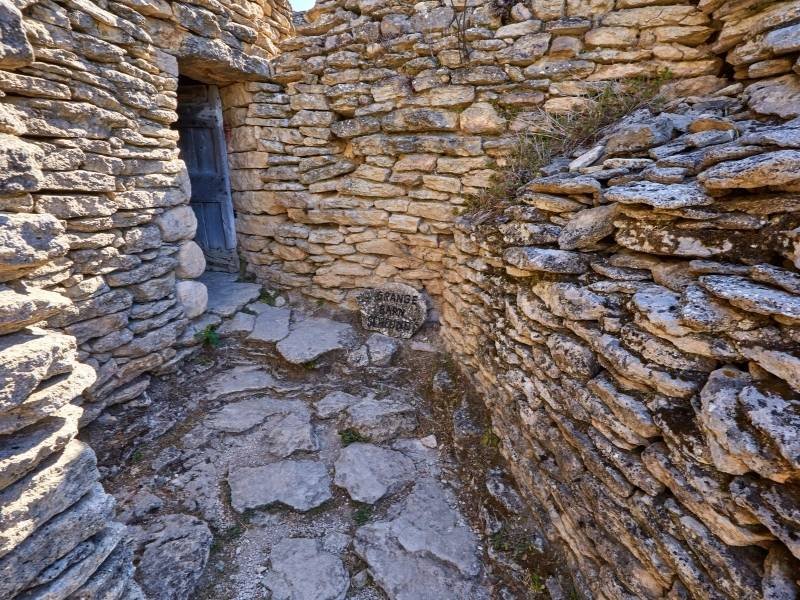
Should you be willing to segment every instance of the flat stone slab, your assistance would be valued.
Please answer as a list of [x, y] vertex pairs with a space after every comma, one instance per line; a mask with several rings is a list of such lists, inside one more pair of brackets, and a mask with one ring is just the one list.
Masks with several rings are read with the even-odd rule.
[[326, 419], [334, 416], [342, 412], [350, 406], [360, 402], [362, 398], [337, 390], [326, 395], [315, 403], [315, 408], [317, 415], [321, 418]]
[[277, 349], [283, 358], [293, 364], [302, 364], [310, 362], [331, 351], [347, 348], [351, 345], [354, 338], [353, 328], [347, 324], [323, 318], [308, 318], [296, 324], [289, 335], [277, 343]]
[[283, 460], [265, 466], [237, 468], [229, 474], [228, 481], [231, 491], [231, 504], [237, 512], [242, 513], [250, 509], [266, 507], [279, 503], [299, 511], [304, 512], [321, 505], [331, 498], [330, 481], [326, 466], [321, 462], [313, 460]]
[[254, 328], [256, 317], [250, 314], [242, 312], [237, 312], [232, 319], [226, 321], [217, 329], [218, 333], [222, 335], [239, 334], [246, 334], [251, 332]]
[[395, 340], [390, 337], [378, 333], [374, 333], [367, 339], [366, 344], [368, 351], [371, 364], [378, 366], [388, 366], [394, 356], [400, 348], [400, 344]]
[[392, 600], [488, 600], [489, 593], [479, 582], [481, 571], [478, 540], [455, 507], [455, 499], [435, 479], [421, 479], [409, 496], [391, 508], [389, 519], [358, 528], [354, 544], [356, 553], [367, 563], [371, 574], [376, 582]]
[[258, 298], [261, 292], [261, 284], [238, 282], [238, 274], [208, 271], [197, 280], [206, 285], [208, 293], [207, 311], [223, 317], [230, 317], [240, 310], [247, 304]]
[[282, 340], [289, 335], [290, 326], [291, 310], [287, 308], [277, 308], [266, 305], [256, 317], [253, 328], [247, 339], [251, 341], [270, 343]]
[[365, 443], [353, 443], [341, 450], [335, 465], [335, 474], [334, 483], [338, 486], [346, 489], [351, 498], [356, 501], [372, 504], [387, 495], [396, 492], [414, 478], [414, 462], [400, 452]]
[[282, 539], [272, 547], [270, 557], [271, 570], [266, 574], [265, 585], [272, 593], [272, 600], [345, 600], [351, 579], [342, 561], [338, 556], [324, 550], [321, 540], [306, 538]]
[[185, 599], [190, 595], [205, 566], [213, 539], [212, 535], [206, 523], [192, 516], [184, 514], [171, 514], [159, 517], [144, 528], [133, 528], [135, 541], [142, 551], [137, 570], [138, 578], [149, 598], [162, 600]]
[[300, 403], [306, 411], [296, 411], [271, 417], [265, 426], [264, 448], [271, 454], [281, 457], [287, 457], [297, 451], [317, 451], [317, 439], [310, 418], [310, 411]]
[[260, 398], [256, 397], [230, 403], [210, 415], [206, 422], [210, 428], [229, 433], [240, 433], [248, 430], [262, 423], [269, 417], [284, 412], [286, 402], [270, 398]]
[[292, 391], [300, 386], [282, 383], [269, 373], [256, 365], [243, 365], [220, 374], [211, 381], [209, 387], [209, 396], [212, 400], [225, 395], [248, 391], [260, 391], [266, 388], [277, 391]]
[[413, 432], [417, 425], [416, 409], [410, 402], [398, 396], [394, 395], [382, 399], [368, 398], [348, 407], [348, 421], [351, 426], [374, 441], [385, 441], [395, 437], [400, 434], [407, 434]]

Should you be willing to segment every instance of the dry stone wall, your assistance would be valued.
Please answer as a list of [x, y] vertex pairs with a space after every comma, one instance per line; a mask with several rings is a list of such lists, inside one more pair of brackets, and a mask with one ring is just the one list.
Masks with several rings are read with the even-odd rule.
[[[175, 129], [179, 75], [221, 87], [240, 249], [250, 271], [263, 280], [354, 307], [359, 290], [389, 281], [406, 283], [431, 295], [447, 341], [486, 395], [504, 451], [551, 541], [563, 547], [579, 588], [602, 598], [795, 598], [798, 593], [798, 387], [800, 127], [800, 1], [541, 0], [533, 3], [347, 0], [326, 0], [293, 21], [285, 4], [268, 0], [0, 0], [0, 570], [0, 596], [26, 598], [139, 598], [123, 529], [112, 521], [113, 499], [102, 491], [93, 451], [77, 439], [77, 429], [111, 405], [140, 397], [151, 373], [179, 362], [207, 318], [193, 213]], [[602, 82], [666, 70], [675, 77], [668, 90], [677, 100], [661, 115], [634, 114], [589, 155], [562, 157], [500, 214], [484, 220], [458, 220], [461, 207], [505, 166], [516, 135], [534, 129], [541, 112], [579, 111]]]
[[[800, 473], [796, 433], [800, 417], [798, 187], [800, 183], [800, 2], [543, 1], [530, 3], [334, 1], [321, 2], [295, 24], [298, 36], [282, 42], [272, 81], [281, 89], [258, 96], [242, 131], [240, 151], [263, 151], [265, 162], [241, 165], [235, 196], [241, 249], [251, 271], [261, 278], [318, 298], [353, 304], [359, 289], [395, 280], [430, 293], [449, 345], [485, 395], [504, 452], [550, 540], [563, 548], [579, 589], [598, 598], [797, 598]], [[674, 78], [665, 91], [675, 99], [662, 114], [632, 114], [597, 146], [554, 162], [499, 214], [459, 219], [460, 208], [504, 167], [516, 134], [535, 129], [540, 113], [578, 112], [598, 85], [613, 79], [656, 74], [668, 68]]]
[[180, 359], [182, 340], [191, 342], [189, 319], [205, 311], [203, 284], [189, 280], [203, 271], [202, 254], [192, 240], [196, 223], [190, 207], [188, 178], [177, 148], [176, 115], [178, 74], [221, 86], [242, 80], [265, 81], [277, 41], [292, 31], [287, 5], [269, 0], [209, 0], [202, 2], [75, 0], [0, 0], [0, 598], [140, 598], [124, 527], [113, 521], [114, 499], [102, 490], [94, 452], [77, 438], [78, 429], [109, 405], [139, 397], [148, 385], [148, 372]]
[[685, 2], [624, 2], [614, 11], [614, 2], [583, 1], [518, 3], [502, 15], [495, 2], [383, 2], [326, 0], [296, 22], [297, 36], [282, 42], [273, 80], [282, 85], [281, 91], [250, 106], [251, 115], [265, 118], [250, 119], [245, 149], [259, 148], [270, 156], [240, 172], [235, 200], [242, 253], [257, 275], [308, 294], [353, 306], [356, 289], [401, 280], [437, 296], [442, 293], [442, 262], [452, 241], [452, 224], [468, 197], [491, 185], [492, 174], [504, 165], [515, 135], [536, 125], [540, 108], [552, 113], [579, 110], [603, 81], [669, 71], [682, 80], [674, 91], [684, 94], [713, 91], [729, 83], [717, 76], [722, 62], [707, 43], [714, 33], [711, 17], [694, 4]]
[[797, 598], [800, 573], [797, 428], [800, 423], [800, 312], [797, 193], [800, 173], [800, 118], [778, 127], [753, 121], [736, 98], [719, 97], [685, 103], [662, 115], [634, 114], [603, 142], [592, 165], [533, 180], [502, 216], [458, 222], [455, 242], [445, 261], [446, 284], [442, 319], [449, 344], [484, 392], [502, 448], [516, 477], [544, 519], [549, 538], [567, 545], [571, 566], [599, 598]]

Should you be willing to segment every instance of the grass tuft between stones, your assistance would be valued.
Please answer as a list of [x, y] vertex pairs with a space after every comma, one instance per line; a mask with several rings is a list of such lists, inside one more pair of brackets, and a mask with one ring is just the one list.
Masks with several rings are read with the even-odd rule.
[[354, 514], [354, 520], [356, 525], [360, 526], [364, 525], [371, 519], [373, 512], [373, 507], [367, 503], [359, 505]]
[[641, 108], [649, 108], [658, 111], [665, 101], [660, 88], [674, 76], [666, 68], [655, 75], [605, 82], [587, 97], [587, 101], [581, 109], [562, 114], [547, 113], [543, 108], [537, 110], [527, 117], [523, 131], [517, 134], [512, 144], [504, 166], [499, 166], [492, 179], [492, 185], [473, 196], [469, 197], [464, 205], [463, 213], [494, 212], [513, 201], [519, 189], [541, 174], [541, 170], [559, 156], [568, 156], [580, 149], [587, 149], [605, 134], [607, 128], [626, 115]]
[[220, 342], [220, 335], [216, 330], [216, 326], [212, 325], [208, 325], [201, 331], [195, 334], [195, 336], [201, 343], [204, 347], [211, 348], [215, 348], [219, 346]]
[[370, 441], [369, 437], [363, 435], [357, 430], [352, 428], [348, 428], [339, 432], [339, 434], [341, 441], [344, 446], [359, 442], [366, 443]]

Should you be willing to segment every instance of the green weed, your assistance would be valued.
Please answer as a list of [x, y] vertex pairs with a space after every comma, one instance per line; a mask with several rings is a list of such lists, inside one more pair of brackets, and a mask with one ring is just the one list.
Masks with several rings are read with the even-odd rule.
[[537, 573], [530, 571], [528, 575], [528, 584], [529, 590], [535, 594], [543, 594], [546, 588], [542, 577]]
[[220, 335], [216, 330], [216, 326], [212, 325], [207, 325], [202, 331], [195, 334], [195, 338], [199, 340], [204, 347], [216, 348], [220, 343]]
[[505, 165], [496, 172], [490, 187], [467, 199], [463, 212], [495, 211], [514, 199], [519, 189], [541, 174], [541, 169], [550, 164], [557, 156], [569, 156], [577, 150], [591, 146], [606, 132], [607, 128], [626, 115], [638, 109], [647, 107], [658, 112], [664, 100], [660, 93], [662, 86], [673, 77], [667, 69], [656, 75], [609, 82], [604, 84], [588, 97], [585, 107], [565, 114], [552, 114], [540, 109], [535, 114], [528, 130], [517, 135], [513, 143]]
[[365, 524], [372, 518], [373, 509], [371, 505], [367, 504], [361, 504], [355, 512], [354, 517], [355, 522], [359, 527]]
[[274, 307], [279, 292], [273, 290], [263, 289], [259, 296], [259, 301]]
[[499, 437], [493, 431], [489, 426], [484, 431], [481, 438], [481, 442], [483, 446], [495, 449], [499, 447], [501, 441]]
[[364, 443], [369, 442], [369, 438], [363, 435], [357, 430], [352, 428], [348, 428], [339, 432], [339, 434], [341, 441], [344, 446], [347, 446], [353, 443], [362, 442]]

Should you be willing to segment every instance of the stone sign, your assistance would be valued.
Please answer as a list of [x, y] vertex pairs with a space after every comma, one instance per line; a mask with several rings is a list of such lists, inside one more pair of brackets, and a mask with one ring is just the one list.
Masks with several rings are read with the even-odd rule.
[[427, 311], [427, 306], [421, 294], [409, 285], [398, 283], [393, 283], [377, 288], [363, 291], [357, 297], [362, 319], [362, 326], [366, 329], [379, 332], [392, 337], [409, 338], [419, 329], [425, 320]]

